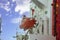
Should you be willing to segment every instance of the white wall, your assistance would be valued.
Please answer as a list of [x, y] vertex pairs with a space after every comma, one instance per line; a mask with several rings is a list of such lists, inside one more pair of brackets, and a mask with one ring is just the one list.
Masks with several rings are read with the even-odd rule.
[[[47, 16], [49, 19], [49, 35], [52, 35], [52, 8], [51, 3], [52, 5], [53, 0], [37, 0], [40, 2], [45, 5], [45, 9], [42, 10], [44, 14], [45, 12], [46, 10], [47, 12]], [[44, 29], [45, 33], [47, 32], [45, 31]], [[46, 26], [46, 24], [44, 25]], [[48, 28], [44, 28], [46, 29]], [[46, 15], [44, 15], [44, 16], [45, 16]]]
[[[46, 6], [47, 6], [48, 2], [47, 4], [47, 0], [38, 0], [39, 2]], [[49, 1], [50, 1], [51, 0], [49, 0]]]
[[[41, 39], [41, 40], [56, 40], [56, 38], [52, 36], [52, 7], [51, 4], [52, 4], [52, 0], [37, 0], [39, 1], [46, 6], [45, 9], [40, 9], [40, 8], [35, 9], [36, 10], [35, 12], [34, 15], [38, 16], [36, 17], [36, 19], [41, 17], [43, 21], [44, 20], [44, 35], [41, 35], [42, 34], [42, 23], [40, 19], [37, 20], [39, 21], [39, 26], [37, 28], [33, 28], [35, 33], [32, 34], [29, 34], [29, 40], [35, 40], [35, 39], [40, 40]], [[47, 19], [43, 17], [46, 17], [47, 15], [48, 19], [49, 19], [49, 35], [47, 35], [47, 23], [46, 23], [47, 21], [46, 21]], [[38, 34], [38, 33], [36, 33], [36, 30], [39, 29], [40, 33]], [[45, 16], [45, 11], [47, 11], [47, 13], [46, 16]], [[32, 6], [32, 7], [35, 7], [35, 6]], [[40, 9], [40, 12], [39, 12], [39, 9]], [[39, 12], [39, 13], [38, 12]]]
[[45, 35], [35, 34], [30, 34], [29, 37], [30, 35], [29, 39], [30, 38], [29, 40], [36, 40], [34, 39], [41, 40], [55, 40], [55, 37], [54, 37], [50, 35], [48, 36], [49, 35]]

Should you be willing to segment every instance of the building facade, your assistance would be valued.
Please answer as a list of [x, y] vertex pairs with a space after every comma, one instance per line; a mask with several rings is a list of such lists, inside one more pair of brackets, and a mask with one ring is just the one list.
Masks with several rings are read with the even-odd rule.
[[29, 29], [28, 33], [29, 35], [29, 40], [41, 40], [39, 39], [44, 40], [56, 40], [56, 36], [55, 38], [52, 34], [52, 6], [51, 5], [53, 1], [51, 0], [32, 0], [31, 3], [31, 9], [30, 7], [31, 11], [31, 17], [35, 18], [36, 22], [36, 24], [34, 24], [34, 28]]
[[[53, 36], [53, 31], [55, 30], [53, 28], [52, 25], [53, 25], [53, 22], [52, 22], [53, 19], [52, 19], [53, 16], [52, 16], [53, 14], [52, 14], [52, 9], [53, 7], [52, 7], [53, 0], [31, 0], [31, 4], [30, 4], [30, 14], [32, 19], [34, 18], [37, 21], [34, 23], [34, 26], [31, 28], [31, 24], [32, 24], [32, 22], [30, 23], [29, 21], [26, 22], [26, 17], [24, 21], [22, 24], [25, 24], [22, 26], [21, 27], [23, 27], [24, 30], [26, 27], [29, 27], [28, 29], [25, 30], [29, 30], [27, 31], [27, 34], [29, 37], [28, 40], [40, 40], [41, 39], [41, 40], [56, 40], [56, 36]], [[30, 28], [28, 24], [26, 25], [26, 23], [29, 23], [30, 24]], [[25, 21], [26, 23], [24, 23]], [[30, 19], [31, 20], [31, 19]], [[25, 26], [24, 25], [25, 25]]]

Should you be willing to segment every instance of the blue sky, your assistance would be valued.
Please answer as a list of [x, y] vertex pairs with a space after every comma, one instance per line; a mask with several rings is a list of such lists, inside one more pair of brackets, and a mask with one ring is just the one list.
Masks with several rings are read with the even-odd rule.
[[[15, 38], [12, 37], [16, 35], [16, 31], [18, 31], [20, 34], [24, 34], [25, 32], [22, 29], [19, 28], [19, 25], [22, 19], [22, 15], [25, 15], [27, 16], [30, 17], [30, 13], [29, 12], [30, 12], [30, 6], [29, 6], [30, 5], [29, 2], [30, 2], [30, 0], [0, 0], [0, 14], [2, 19], [2, 35], [1, 35], [2, 40], [15, 40]], [[17, 29], [17, 30], [16, 30]]]

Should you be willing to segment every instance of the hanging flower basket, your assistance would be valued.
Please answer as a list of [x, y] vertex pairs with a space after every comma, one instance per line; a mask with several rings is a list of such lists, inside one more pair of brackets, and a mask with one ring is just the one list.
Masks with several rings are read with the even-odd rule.
[[21, 28], [26, 30], [31, 28], [35, 25], [33, 24], [36, 24], [36, 20], [33, 18], [24, 18], [26, 19], [22, 20], [22, 22], [20, 26], [20, 28]]

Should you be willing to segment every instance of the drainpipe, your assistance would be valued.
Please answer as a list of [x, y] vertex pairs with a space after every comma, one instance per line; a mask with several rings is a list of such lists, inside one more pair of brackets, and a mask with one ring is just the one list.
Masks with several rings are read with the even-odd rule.
[[55, 37], [57, 33], [56, 32], [56, 0], [53, 0], [54, 7], [53, 5], [54, 13], [53, 11], [54, 15], [54, 35]]

